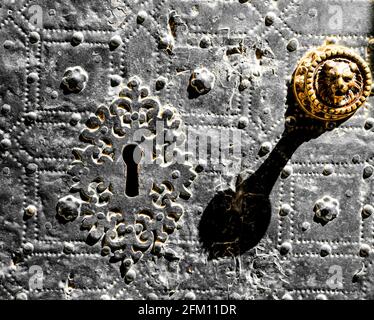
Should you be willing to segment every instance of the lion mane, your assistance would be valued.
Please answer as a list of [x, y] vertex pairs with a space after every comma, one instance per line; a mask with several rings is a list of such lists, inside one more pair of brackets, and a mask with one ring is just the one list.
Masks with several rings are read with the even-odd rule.
[[323, 64], [318, 73], [317, 76], [316, 86], [317, 92], [321, 100], [331, 107], [340, 107], [352, 103], [355, 99], [360, 91], [362, 86], [362, 77], [361, 77], [356, 63], [343, 60], [330, 60]]

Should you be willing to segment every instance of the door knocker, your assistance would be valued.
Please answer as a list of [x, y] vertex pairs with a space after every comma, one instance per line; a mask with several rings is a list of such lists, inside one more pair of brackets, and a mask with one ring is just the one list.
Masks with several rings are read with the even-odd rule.
[[293, 90], [297, 101], [301, 108], [309, 115], [315, 118], [326, 121], [336, 121], [344, 119], [354, 114], [357, 109], [364, 104], [371, 91], [372, 79], [370, 68], [364, 59], [350, 49], [336, 44], [327, 44], [310, 51], [301, 59], [293, 75]]

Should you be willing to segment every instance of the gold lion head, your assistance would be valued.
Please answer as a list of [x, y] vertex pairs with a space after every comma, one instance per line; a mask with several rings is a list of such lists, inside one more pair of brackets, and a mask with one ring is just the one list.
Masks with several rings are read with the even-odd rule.
[[327, 60], [321, 67], [317, 75], [316, 84], [316, 90], [321, 100], [331, 107], [340, 107], [352, 103], [360, 92], [362, 85], [362, 77], [360, 74], [357, 64], [343, 59]]

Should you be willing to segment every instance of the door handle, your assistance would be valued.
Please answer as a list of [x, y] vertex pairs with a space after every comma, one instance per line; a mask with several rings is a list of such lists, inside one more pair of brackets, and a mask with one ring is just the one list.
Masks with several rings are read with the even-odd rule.
[[335, 44], [325, 44], [320, 47], [310, 50], [300, 61], [293, 75], [293, 91], [296, 99], [299, 105], [309, 116], [325, 121], [336, 121], [345, 119], [354, 114], [358, 108], [364, 104], [371, 91], [372, 79], [370, 68], [366, 61], [351, 49]]

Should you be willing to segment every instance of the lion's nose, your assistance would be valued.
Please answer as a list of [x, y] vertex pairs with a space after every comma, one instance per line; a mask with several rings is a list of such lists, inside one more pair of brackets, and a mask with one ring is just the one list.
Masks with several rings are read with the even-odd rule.
[[345, 88], [345, 83], [342, 77], [339, 77], [337, 82], [338, 86], [338, 88], [342, 90], [343, 89]]

